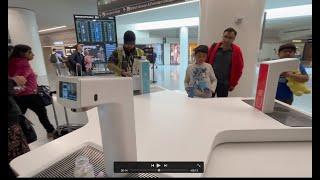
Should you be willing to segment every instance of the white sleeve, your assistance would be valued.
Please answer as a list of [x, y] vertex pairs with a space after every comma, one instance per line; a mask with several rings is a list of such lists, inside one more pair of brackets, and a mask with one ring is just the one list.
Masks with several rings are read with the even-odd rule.
[[211, 65], [209, 65], [209, 74], [211, 85], [210, 86], [212, 91], [215, 92], [217, 84], [217, 80], [215, 74]]
[[190, 67], [189, 65], [186, 71], [185, 78], [184, 82], [185, 88], [188, 87], [189, 87], [190, 77]]

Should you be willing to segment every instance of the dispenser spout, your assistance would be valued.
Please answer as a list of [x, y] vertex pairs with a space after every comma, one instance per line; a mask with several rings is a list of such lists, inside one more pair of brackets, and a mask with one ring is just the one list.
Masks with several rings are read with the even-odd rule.
[[300, 61], [296, 58], [284, 58], [286, 59], [281, 59], [270, 61], [264, 62], [260, 64], [260, 69], [259, 71], [257, 87], [255, 101], [255, 107], [265, 113], [271, 113], [274, 111], [274, 107], [277, 88], [280, 74], [287, 71], [293, 71], [298, 69], [299, 67]]

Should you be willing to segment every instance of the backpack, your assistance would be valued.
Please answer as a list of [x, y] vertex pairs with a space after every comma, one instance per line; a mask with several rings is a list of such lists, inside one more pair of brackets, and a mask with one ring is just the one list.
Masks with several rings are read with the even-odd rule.
[[50, 90], [49, 86], [41, 85], [37, 87], [39, 88], [38, 89], [37, 93], [40, 98], [41, 98], [43, 105], [43, 106], [47, 106], [52, 104], [52, 98], [50, 94]]
[[50, 62], [52, 63], [56, 63], [57, 62], [57, 58], [55, 54], [51, 54], [50, 57]]

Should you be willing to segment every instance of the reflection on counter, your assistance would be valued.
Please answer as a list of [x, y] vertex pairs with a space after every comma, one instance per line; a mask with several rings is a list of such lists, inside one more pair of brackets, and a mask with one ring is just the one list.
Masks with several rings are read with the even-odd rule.
[[[312, 127], [312, 117], [300, 112], [296, 110], [283, 105], [277, 102], [275, 102], [275, 104], [274, 111], [271, 113], [266, 113], [268, 116], [287, 126], [294, 127]], [[253, 106], [254, 102], [254, 100], [243, 100], [243, 102], [244, 102], [252, 106]]]

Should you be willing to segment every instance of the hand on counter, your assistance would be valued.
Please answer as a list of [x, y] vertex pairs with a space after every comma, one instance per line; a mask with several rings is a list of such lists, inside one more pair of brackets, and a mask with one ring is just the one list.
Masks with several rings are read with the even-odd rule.
[[123, 71], [122, 72], [121, 74], [126, 77], [132, 77], [132, 76], [131, 72], [127, 72]]

